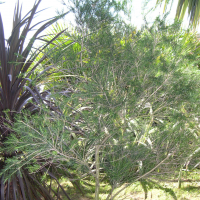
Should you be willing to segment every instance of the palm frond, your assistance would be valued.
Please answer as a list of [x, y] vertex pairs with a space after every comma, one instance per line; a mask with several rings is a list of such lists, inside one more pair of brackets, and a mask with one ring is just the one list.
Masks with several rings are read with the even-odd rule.
[[[31, 10], [22, 18], [21, 14], [23, 10], [18, 1], [15, 7], [13, 21], [13, 27], [11, 35], [7, 41], [4, 36], [3, 20], [0, 13], [0, 120], [0, 125], [1, 143], [4, 143], [7, 137], [13, 131], [7, 126], [12, 126], [15, 114], [18, 113], [23, 109], [28, 109], [32, 114], [38, 111], [39, 106], [43, 101], [52, 110], [59, 112], [55, 104], [46, 99], [48, 95], [44, 92], [40, 94], [36, 83], [42, 81], [41, 77], [49, 69], [48, 65], [38, 76], [31, 76], [34, 72], [46, 58], [44, 55], [39, 61], [35, 62], [36, 57], [50, 44], [66, 30], [63, 30], [56, 35], [41, 48], [38, 48], [31, 56], [30, 53], [33, 48], [34, 43], [37, 39], [38, 35], [55, 22], [68, 13], [65, 13], [59, 16], [56, 16], [50, 19], [42, 21], [32, 25], [32, 21], [35, 15], [41, 11], [37, 12], [37, 9], [42, 0], [36, 0]], [[47, 189], [46, 183], [41, 183], [41, 173], [32, 175], [24, 168], [23, 168], [10, 179], [5, 181], [3, 176], [1, 176], [0, 187], [0, 199], [28, 199], [32, 200], [39, 199], [53, 200], [54, 199], [49, 191], [53, 188]], [[3, 160], [0, 169], [2, 170], [5, 166], [5, 161], [10, 158], [14, 158], [15, 156], [20, 154], [20, 152], [1, 152], [1, 156], [3, 156]], [[41, 25], [34, 34], [26, 47], [26, 38], [30, 31], [38, 25]], [[45, 160], [39, 164], [44, 165]], [[58, 184], [58, 188], [64, 189]], [[53, 177], [53, 173], [49, 176]], [[69, 198], [65, 191], [65, 195]], [[58, 200], [60, 198], [56, 195]]]
[[[198, 0], [179, 0], [178, 3], [176, 11], [176, 18], [183, 20], [184, 17], [186, 13], [186, 10], [189, 18], [189, 24], [194, 28], [195, 28], [199, 25], [200, 13], [200, 1]], [[164, 2], [164, 8], [163, 12], [166, 12], [167, 5], [168, 5], [170, 1], [168, 0], [157, 0], [156, 5], [156, 7]], [[175, 2], [173, 1], [175, 0], [171, 0], [171, 3]]]

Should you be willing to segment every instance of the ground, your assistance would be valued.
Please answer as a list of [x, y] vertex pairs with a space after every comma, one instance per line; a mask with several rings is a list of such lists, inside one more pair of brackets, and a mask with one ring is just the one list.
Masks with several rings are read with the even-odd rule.
[[[147, 186], [148, 190], [147, 196], [146, 200], [200, 200], [200, 191], [199, 193], [200, 185], [200, 170], [193, 172], [189, 172], [181, 177], [183, 181], [179, 190], [178, 185], [178, 180], [172, 179], [169, 181], [159, 181], [155, 179], [149, 179], [151, 184]], [[62, 185], [66, 190], [72, 200], [94, 200], [95, 185], [94, 181], [85, 180], [82, 182], [83, 188], [85, 194], [84, 196], [80, 193], [74, 190], [74, 186], [63, 178]], [[114, 200], [145, 200], [145, 194], [140, 183], [141, 182], [136, 182], [117, 196]], [[110, 185], [106, 183], [102, 183], [100, 190], [100, 200], [106, 200], [107, 195], [110, 189]], [[61, 191], [61, 199], [65, 200], [64, 196], [63, 196]]]

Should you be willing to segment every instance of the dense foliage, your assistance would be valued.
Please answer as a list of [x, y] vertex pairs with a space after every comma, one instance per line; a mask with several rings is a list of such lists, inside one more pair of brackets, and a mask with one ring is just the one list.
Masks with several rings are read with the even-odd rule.
[[[194, 36], [180, 29], [180, 24], [166, 25], [164, 21], [157, 19], [152, 27], [136, 32], [134, 28], [120, 24], [122, 30], [118, 31], [118, 24], [113, 25], [108, 24], [83, 39], [77, 31], [73, 35], [61, 36], [67, 40], [61, 44], [68, 46], [70, 41], [73, 45], [69, 48], [51, 55], [53, 60], [62, 68], [57, 79], [51, 79], [45, 87], [49, 89], [53, 87], [51, 101], [56, 102], [62, 112], [57, 114], [44, 109], [40, 112], [40, 116], [30, 117], [30, 113], [24, 113], [24, 117], [18, 119], [13, 128], [17, 135], [12, 135], [6, 143], [8, 153], [16, 150], [24, 152], [23, 156], [7, 159], [7, 167], [2, 173], [8, 172], [8, 178], [24, 165], [31, 173], [42, 168], [36, 163], [38, 155], [48, 162], [55, 164], [62, 174], [70, 178], [65, 171], [72, 172], [76, 170], [77, 179], [87, 176], [94, 176], [97, 182], [99, 181], [95, 169], [104, 175], [111, 185], [113, 189], [125, 183], [130, 183], [151, 176], [158, 175], [163, 176], [167, 173], [172, 174], [191, 159], [190, 155], [198, 149], [198, 139], [199, 135], [197, 126], [199, 93], [199, 71], [197, 67], [198, 60], [194, 60], [194, 56], [198, 51]], [[73, 55], [74, 61], [67, 62], [68, 55]], [[84, 49], [82, 56], [73, 49]], [[57, 56], [64, 58], [58, 63]], [[197, 164], [194, 160], [191, 166]], [[116, 195], [112, 197], [108, 195], [108, 200]], [[99, 168], [95, 165], [99, 164]]]
[[[6, 165], [1, 172], [5, 181], [11, 179], [25, 170], [30, 174], [37, 174], [43, 172], [41, 182], [53, 177], [59, 185], [59, 177], [66, 177], [76, 188], [82, 192], [80, 180], [86, 177], [93, 178], [96, 183], [95, 199], [99, 199], [99, 189], [100, 177], [107, 181], [112, 187], [106, 199], [114, 199], [126, 187], [134, 182], [139, 180], [145, 188], [146, 178], [163, 176], [169, 178], [182, 168], [193, 168], [198, 165], [199, 143], [199, 106], [199, 88], [200, 82], [199, 77], [200, 73], [198, 68], [199, 58], [199, 43], [194, 34], [181, 29], [181, 25], [178, 21], [171, 25], [166, 25], [165, 19], [157, 19], [152, 26], [145, 26], [142, 30], [138, 30], [122, 21], [111, 17], [106, 17], [107, 21], [100, 18], [113, 6], [118, 6], [122, 11], [124, 7], [116, 4], [109, 5], [104, 1], [97, 1], [102, 7], [90, 7], [93, 11], [93, 17], [88, 18], [88, 11], [85, 7], [90, 6], [88, 1], [81, 1], [74, 7], [84, 13], [73, 10], [77, 14], [77, 27], [71, 30], [66, 31], [37, 56], [38, 61], [45, 56], [49, 62], [40, 61], [41, 67], [49, 64], [49, 72], [41, 77], [43, 90], [48, 91], [48, 100], [41, 103], [38, 111], [35, 115], [28, 109], [15, 116], [13, 125], [6, 124], [8, 129], [13, 132], [7, 137], [0, 152], [21, 152], [15, 156], [6, 159]], [[62, 25], [56, 24], [51, 32], [54, 34], [63, 30]], [[45, 41], [51, 41], [52, 37], [45, 37]], [[117, 193], [114, 188], [122, 187]]]

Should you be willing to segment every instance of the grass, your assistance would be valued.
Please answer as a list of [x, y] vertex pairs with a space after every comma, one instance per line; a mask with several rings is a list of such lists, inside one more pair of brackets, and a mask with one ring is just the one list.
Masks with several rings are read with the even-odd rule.
[[[182, 179], [183, 181], [180, 189], [178, 189], [178, 181], [174, 179], [167, 181], [159, 181], [155, 179], [148, 179], [146, 186], [148, 191], [146, 195], [147, 195], [147, 200], [200, 200], [200, 191], [199, 193], [200, 185], [200, 170], [196, 170], [198, 171], [183, 173]], [[65, 188], [71, 199], [76, 200], [94, 200], [95, 192], [95, 184], [94, 179], [89, 179], [89, 178], [81, 181], [82, 189], [84, 191], [84, 195], [77, 191], [70, 182], [65, 179], [62, 179], [61, 185]], [[122, 192], [114, 199], [118, 200], [145, 200], [145, 194], [142, 186], [140, 182], [136, 182]], [[102, 182], [100, 186], [100, 200], [105, 200], [110, 190], [111, 190], [111, 186], [106, 182]], [[60, 196], [63, 200], [67, 199], [63, 195], [60, 191]], [[119, 188], [114, 190], [114, 194]]]

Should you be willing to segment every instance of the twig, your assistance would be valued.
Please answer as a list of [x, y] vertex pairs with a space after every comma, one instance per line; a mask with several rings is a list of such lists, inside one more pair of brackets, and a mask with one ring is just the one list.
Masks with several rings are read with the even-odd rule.
[[[169, 153], [165, 159], [163, 160], [157, 165], [152, 169], [146, 173], [135, 180], [135, 182], [143, 178], [152, 172], [157, 168], [171, 156], [173, 155], [173, 153]], [[126, 188], [132, 184], [133, 183], [128, 183], [130, 184], [127, 184], [113, 196], [111, 199], [112, 200], [120, 193]], [[109, 200], [110, 195], [108, 195], [107, 200]]]

